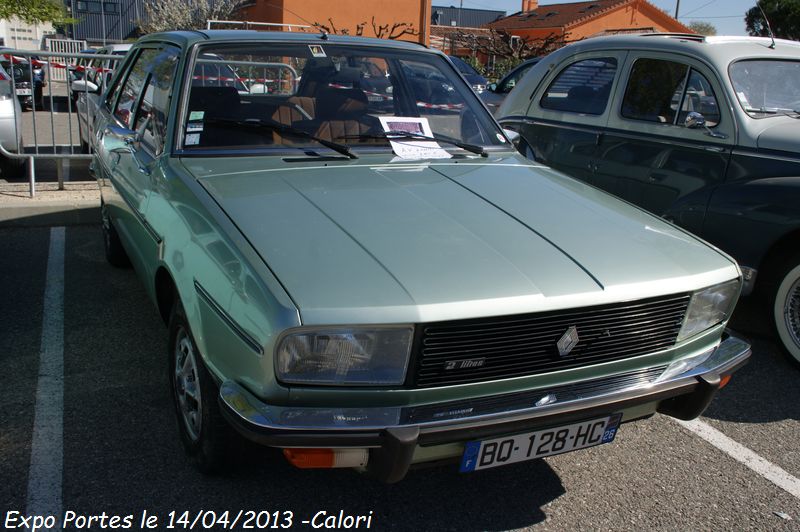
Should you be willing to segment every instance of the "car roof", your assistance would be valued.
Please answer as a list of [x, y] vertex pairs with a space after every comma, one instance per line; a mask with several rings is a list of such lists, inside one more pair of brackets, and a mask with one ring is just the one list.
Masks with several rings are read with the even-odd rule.
[[133, 45], [130, 43], [123, 43], [119, 44], [109, 44], [102, 47], [101, 50], [108, 50], [112, 52], [119, 51], [128, 51]]
[[687, 34], [650, 33], [646, 34], [608, 36], [592, 38], [571, 44], [561, 49], [571, 54], [604, 49], [645, 50], [689, 54], [712, 64], [727, 64], [738, 59], [758, 57], [773, 58], [800, 58], [800, 43], [782, 39], [773, 40], [767, 37], [723, 36], [704, 37], [700, 35]]
[[190, 45], [199, 42], [244, 42], [248, 41], [275, 42], [303, 42], [313, 44], [337, 44], [370, 45], [403, 49], [424, 50], [429, 49], [423, 44], [405, 41], [338, 35], [324, 34], [320, 32], [296, 32], [241, 30], [193, 30], [191, 31], [178, 31], [149, 34], [141, 38], [139, 42], [158, 41], [166, 40], [184, 45]]

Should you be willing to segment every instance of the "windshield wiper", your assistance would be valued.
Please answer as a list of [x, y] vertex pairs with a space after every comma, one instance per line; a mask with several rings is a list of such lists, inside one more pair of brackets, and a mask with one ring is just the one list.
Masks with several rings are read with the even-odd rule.
[[429, 136], [419, 133], [395, 130], [391, 130], [386, 132], [378, 134], [371, 134], [349, 135], [338, 137], [337, 138], [349, 139], [353, 138], [358, 139], [380, 139], [395, 140], [399, 139], [412, 140], [435, 141], [447, 143], [484, 157], [488, 157], [488, 152], [481, 146], [463, 142], [456, 139], [438, 134], [433, 134], [433, 136]]
[[203, 122], [228, 127], [239, 127], [262, 128], [293, 136], [310, 139], [341, 154], [346, 156], [351, 159], [358, 159], [359, 157], [351, 150], [349, 146], [319, 137], [300, 129], [285, 125], [278, 122], [262, 119], [252, 118], [240, 120], [221, 118], [206, 118]]

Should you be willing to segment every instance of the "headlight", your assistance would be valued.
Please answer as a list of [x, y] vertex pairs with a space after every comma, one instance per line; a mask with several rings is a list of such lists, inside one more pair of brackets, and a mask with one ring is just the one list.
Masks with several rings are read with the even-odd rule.
[[281, 382], [297, 384], [317, 384], [351, 386], [401, 385], [405, 380], [413, 334], [413, 326], [388, 328], [350, 328], [318, 330], [303, 330], [288, 334], [279, 341], [276, 352], [276, 374]]
[[696, 292], [692, 295], [683, 324], [678, 336], [677, 340], [681, 341], [706, 330], [711, 327], [727, 320], [730, 316], [737, 301], [740, 290], [740, 282], [738, 279], [707, 288]]

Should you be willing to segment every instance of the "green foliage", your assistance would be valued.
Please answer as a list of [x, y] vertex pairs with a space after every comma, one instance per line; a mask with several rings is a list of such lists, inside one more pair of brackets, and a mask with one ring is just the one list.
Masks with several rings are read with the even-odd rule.
[[701, 35], [708, 36], [713, 36], [717, 35], [717, 31], [716, 27], [712, 24], [704, 21], [696, 21], [687, 25], [691, 30]]
[[30, 24], [51, 22], [59, 24], [68, 23], [73, 20], [67, 17], [65, 7], [62, 2], [55, 0], [0, 0], [0, 19], [10, 19], [15, 17], [25, 22]]
[[491, 74], [491, 78], [494, 80], [498, 80], [502, 78], [507, 73], [517, 66], [522, 60], [518, 58], [513, 57], [509, 58], [505, 58], [499, 59], [495, 62], [494, 70]]
[[[800, 40], [800, 0], [761, 0], [760, 5], [767, 17], [776, 38], [783, 38], [793, 40]], [[767, 25], [761, 12], [756, 6], [746, 12], [745, 16], [746, 28], [749, 34], [755, 36], [769, 36]]]
[[485, 73], [485, 67], [477, 57], [473, 56], [468, 56], [462, 58], [465, 62], [474, 68], [479, 74], [484, 75]]

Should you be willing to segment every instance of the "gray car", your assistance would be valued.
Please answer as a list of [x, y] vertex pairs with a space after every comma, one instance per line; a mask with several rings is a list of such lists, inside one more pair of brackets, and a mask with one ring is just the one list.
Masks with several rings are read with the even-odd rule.
[[502, 124], [521, 133], [519, 148], [528, 156], [614, 194], [674, 222], [735, 256], [745, 273], [744, 295], [754, 291], [762, 295], [779, 341], [793, 360], [800, 361], [800, 108], [800, 43], [762, 38], [651, 34], [587, 39], [561, 49], [533, 68], [521, 81], [497, 113]]
[[[0, 65], [0, 143], [5, 150], [12, 153], [19, 153], [22, 147], [21, 126], [22, 111], [18, 99], [14, 98], [10, 75]], [[0, 155], [0, 176], [4, 179], [18, 176], [23, 173], [22, 169], [25, 160]]]

